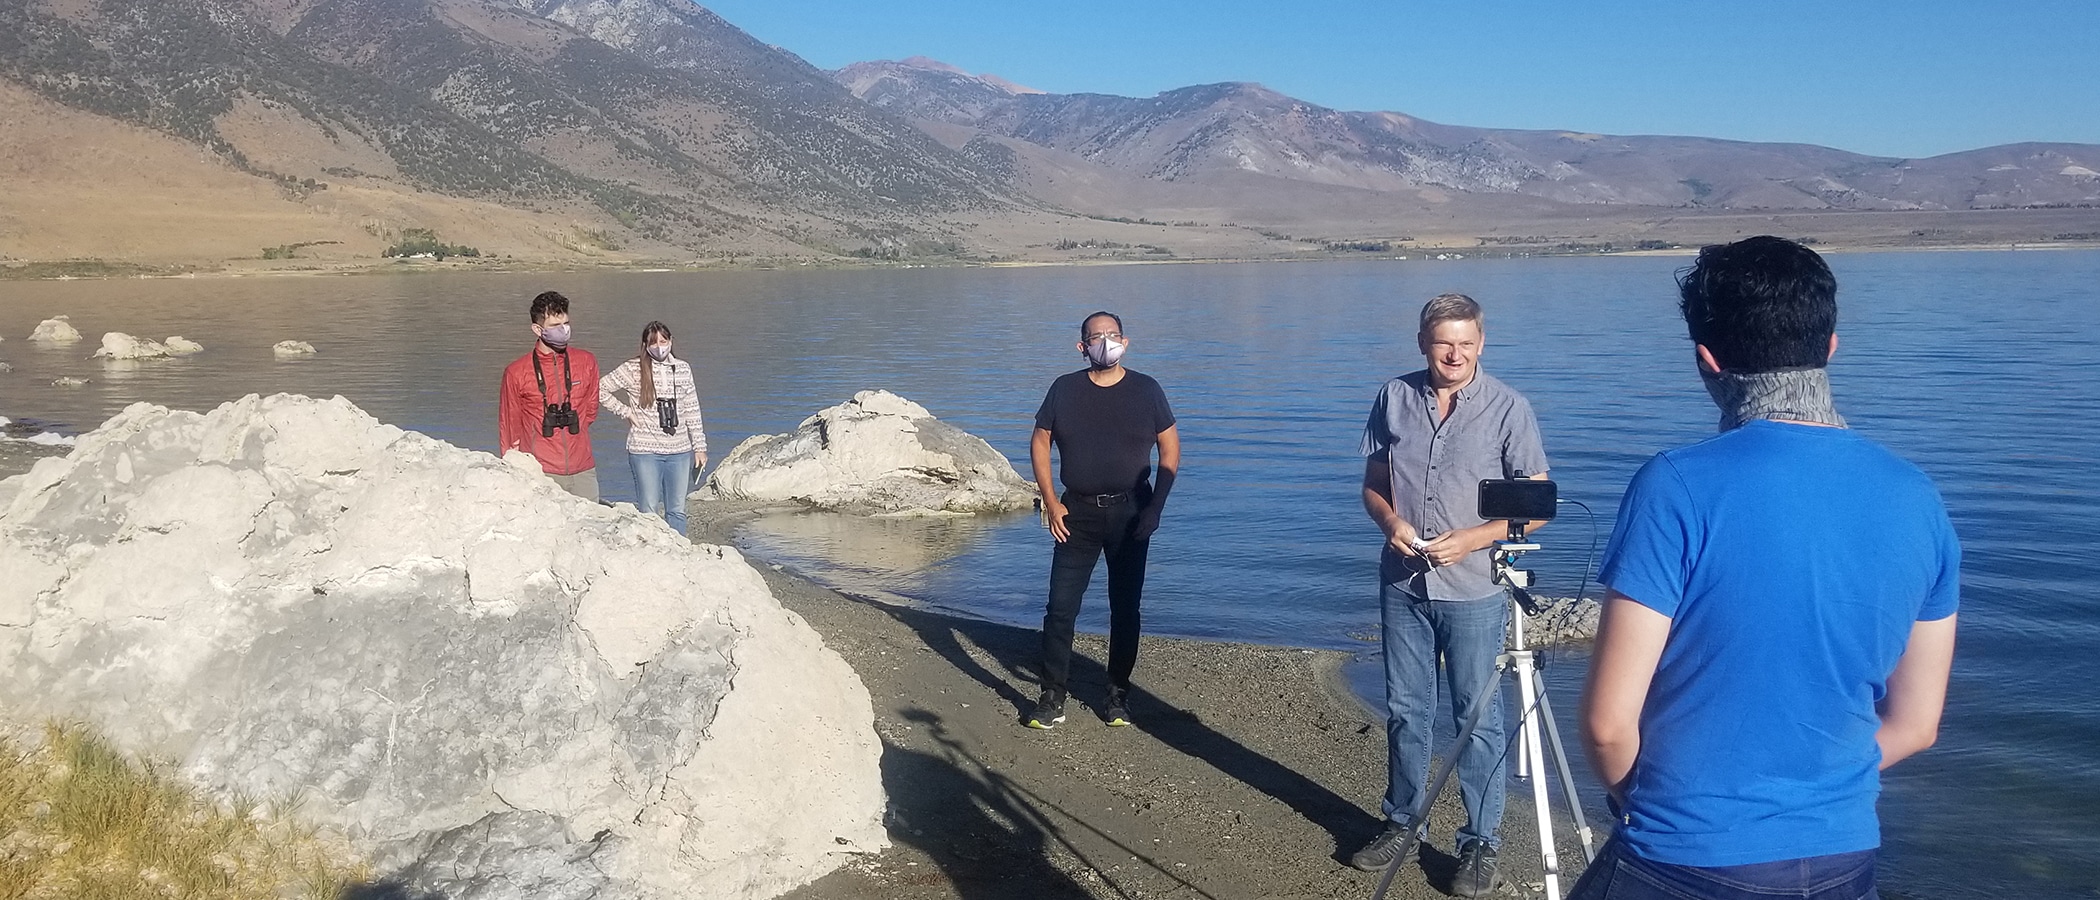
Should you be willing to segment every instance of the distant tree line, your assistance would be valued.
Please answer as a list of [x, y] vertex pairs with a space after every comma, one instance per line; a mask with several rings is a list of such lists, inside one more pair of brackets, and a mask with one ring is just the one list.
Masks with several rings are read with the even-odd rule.
[[455, 256], [459, 257], [478, 258], [482, 252], [472, 246], [444, 244], [432, 230], [423, 228], [409, 228], [402, 231], [397, 242], [386, 248], [382, 255], [388, 258], [403, 258], [428, 254], [440, 260]]

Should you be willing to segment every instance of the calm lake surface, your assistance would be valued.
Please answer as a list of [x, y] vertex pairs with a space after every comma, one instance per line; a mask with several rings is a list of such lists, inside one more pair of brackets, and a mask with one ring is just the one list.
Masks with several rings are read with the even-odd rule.
[[[578, 342], [608, 366], [632, 353], [644, 322], [663, 319], [698, 372], [714, 458], [751, 434], [779, 432], [864, 388], [889, 388], [989, 440], [1025, 470], [1031, 416], [1052, 378], [1081, 364], [1073, 346], [1078, 318], [1097, 307], [1123, 312], [1133, 344], [1127, 363], [1161, 380], [1180, 416], [1185, 468], [1155, 546], [1146, 599], [1147, 632], [1373, 652], [1377, 533], [1359, 510], [1357, 442], [1372, 394], [1386, 378], [1421, 366], [1412, 338], [1414, 311], [1447, 289], [1471, 293], [1488, 308], [1486, 367], [1533, 401], [1563, 497], [1586, 502], [1606, 535], [1624, 482], [1652, 452], [1712, 434], [1716, 415], [1699, 384], [1675, 309], [1671, 276], [1682, 257], [1017, 269], [402, 276], [0, 283], [1, 415], [76, 433], [138, 400], [201, 410], [254, 391], [345, 395], [382, 420], [476, 449], [494, 448], [494, 391], [503, 364], [530, 348], [525, 306], [536, 291], [557, 288], [574, 299]], [[2082, 665], [2100, 652], [2100, 482], [2093, 445], [2100, 440], [2100, 252], [1838, 255], [1842, 345], [1832, 368], [1839, 408], [1856, 427], [1914, 461], [1939, 481], [1966, 547], [1961, 640], [1941, 745], [1887, 775], [1883, 890], [1892, 897], [2100, 897], [2100, 701]], [[1028, 515], [987, 520], [873, 523], [810, 515], [762, 519], [740, 535], [750, 550], [838, 584], [1016, 624], [1040, 622], [1049, 538]], [[1589, 562], [1591, 523], [1569, 508], [1527, 559], [1548, 594], [1571, 594]], [[187, 359], [120, 364], [86, 360], [103, 331], [198, 340], [207, 351]], [[604, 495], [632, 497], [618, 422], [594, 432]], [[1548, 674], [1567, 734], [1585, 660], [1558, 652]], [[66, 313], [88, 340], [54, 349], [23, 341], [41, 318]], [[312, 341], [319, 356], [278, 361], [268, 348], [285, 338]], [[1105, 629], [1105, 601], [1096, 584], [1081, 626]], [[85, 387], [52, 387], [61, 374], [91, 379]]]

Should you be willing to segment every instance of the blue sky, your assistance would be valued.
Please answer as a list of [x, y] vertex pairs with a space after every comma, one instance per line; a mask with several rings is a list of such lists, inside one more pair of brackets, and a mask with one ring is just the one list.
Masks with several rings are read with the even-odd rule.
[[2100, 0], [1875, 0], [1759, 0], [1482, 0], [1261, 3], [1238, 0], [1068, 0], [1057, 4], [948, 0], [717, 0], [701, 3], [751, 34], [828, 69], [856, 61], [922, 55], [1045, 90], [1149, 96], [1175, 87], [1222, 81], [1254, 81], [1313, 103], [1349, 110], [1391, 110], [1450, 124], [1815, 143], [1875, 155], [1918, 157], [2016, 141], [2100, 142]]

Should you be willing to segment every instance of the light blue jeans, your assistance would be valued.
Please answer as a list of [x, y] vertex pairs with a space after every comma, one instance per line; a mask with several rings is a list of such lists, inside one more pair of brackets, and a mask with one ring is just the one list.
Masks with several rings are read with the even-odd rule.
[[673, 529], [683, 535], [687, 530], [687, 496], [690, 492], [694, 454], [689, 452], [666, 454], [649, 454], [629, 453], [629, 459], [636, 487], [637, 505], [642, 511], [662, 515]]
[[1499, 848], [1499, 829], [1506, 799], [1505, 768], [1506, 731], [1495, 664], [1505, 645], [1508, 607], [1504, 593], [1467, 601], [1422, 600], [1391, 583], [1381, 589], [1383, 658], [1385, 667], [1389, 786], [1382, 809], [1389, 822], [1416, 824], [1414, 817], [1431, 773], [1438, 680], [1438, 659], [1442, 658], [1454, 733], [1465, 724], [1479, 704], [1489, 704], [1476, 731], [1460, 753], [1455, 772], [1469, 822], [1458, 833], [1458, 843], [1477, 838]]

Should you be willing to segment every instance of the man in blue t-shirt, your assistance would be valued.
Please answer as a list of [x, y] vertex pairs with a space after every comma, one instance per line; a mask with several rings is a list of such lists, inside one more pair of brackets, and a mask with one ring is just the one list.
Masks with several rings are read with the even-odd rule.
[[1777, 237], [1759, 237], [1704, 249], [1678, 282], [1699, 372], [1722, 414], [1719, 436], [1656, 455], [1628, 486], [1599, 577], [1608, 589], [1582, 712], [1585, 744], [1618, 815], [1617, 831], [1571, 893], [1578, 900], [1775, 895], [1840, 900], [1875, 896], [1878, 772], [1935, 742], [1952, 660], [1959, 589], [1959, 546], [1936, 488], [1918, 469], [1848, 428], [1833, 407], [1825, 365], [1836, 348], [1836, 281], [1817, 253]]

